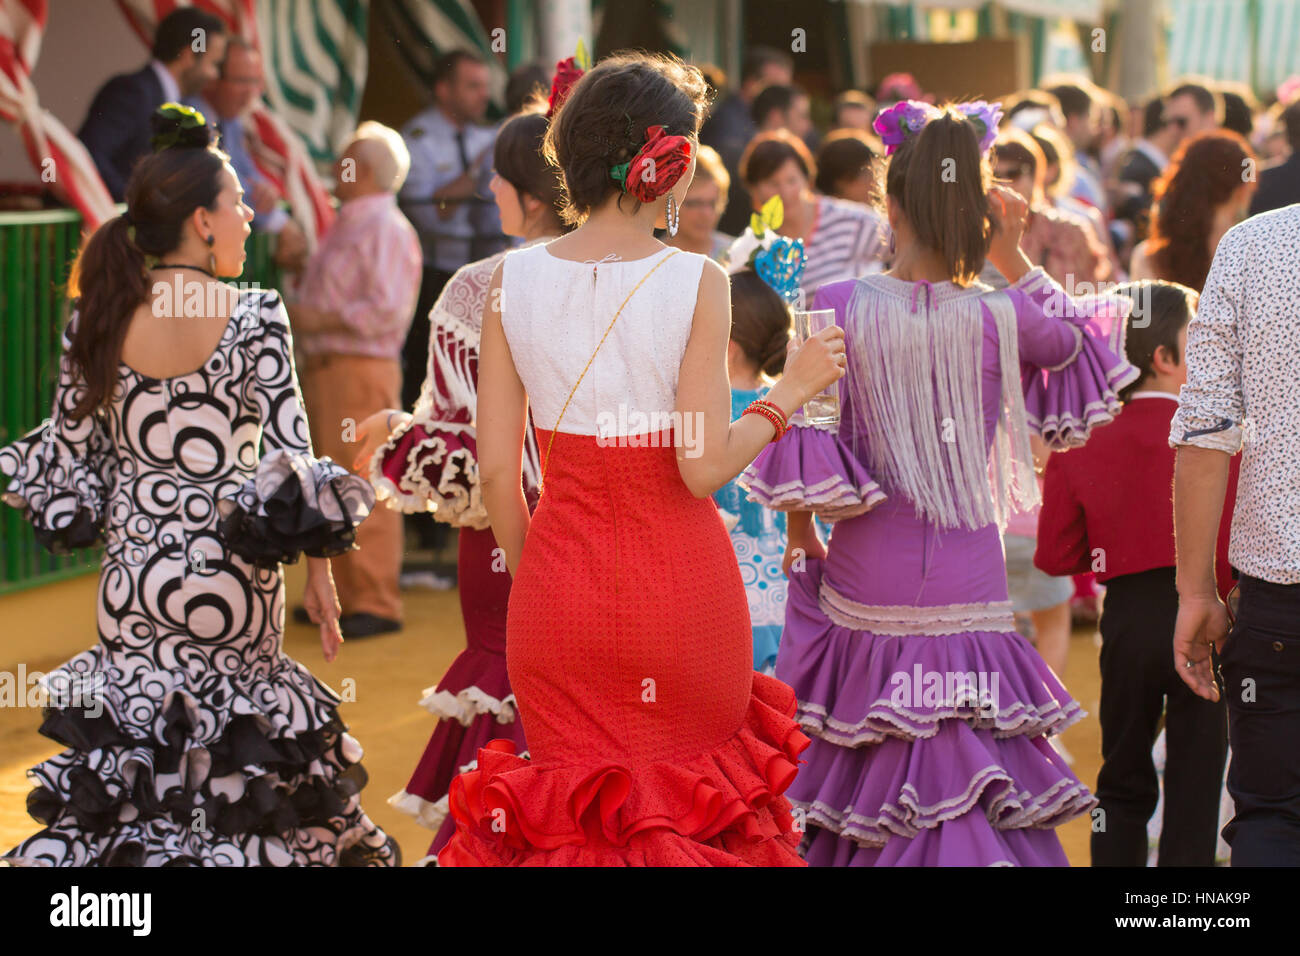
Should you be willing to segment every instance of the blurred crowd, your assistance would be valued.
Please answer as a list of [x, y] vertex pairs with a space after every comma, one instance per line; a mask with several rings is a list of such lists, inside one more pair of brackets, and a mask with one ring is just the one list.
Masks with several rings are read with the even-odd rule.
[[[335, 171], [339, 216], [325, 237], [308, 237], [279, 182], [255, 162], [244, 127], [265, 83], [260, 53], [206, 12], [185, 6], [159, 23], [150, 60], [136, 72], [113, 78], [98, 92], [79, 134], [117, 200], [137, 159], [149, 152], [149, 117], [163, 101], [184, 101], [215, 125], [255, 215], [252, 228], [275, 235], [275, 259], [284, 271], [312, 422], [362, 421], [381, 407], [415, 407], [428, 369], [430, 310], [457, 271], [522, 242], [519, 229], [502, 229], [502, 195], [522, 220], [553, 204], [554, 174], [525, 162], [513, 173], [503, 169], [490, 107], [490, 67], [477, 53], [455, 49], [435, 64], [430, 105], [396, 131], [373, 122], [364, 124], [344, 147]], [[992, 155], [994, 177], [1022, 194], [1030, 209], [1022, 245], [1028, 257], [1069, 290], [1135, 279], [1165, 279], [1200, 290], [1221, 235], [1247, 216], [1300, 201], [1300, 78], [1283, 87], [1267, 105], [1242, 86], [1188, 78], [1140, 103], [1130, 103], [1081, 76], [1060, 76], [1002, 99], [1002, 121]], [[746, 52], [739, 77], [703, 65], [713, 98], [702, 129], [695, 176], [668, 244], [722, 260], [762, 204], [779, 195], [784, 209], [777, 233], [804, 244], [803, 291], [809, 298], [825, 284], [888, 268], [893, 246], [883, 207], [884, 150], [872, 124], [879, 111], [901, 100], [937, 100], [908, 74], [886, 75], [870, 91], [850, 89], [818, 102], [796, 83], [794, 59], [779, 49], [755, 47]], [[394, 575], [404, 541], [395, 516], [366, 524], [369, 547], [339, 564], [345, 633], [379, 633], [400, 627], [401, 603]], [[514, 71], [506, 89], [506, 117], [544, 110], [553, 70], [535, 62]], [[422, 515], [406, 520], [426, 548], [439, 548], [448, 532]], [[407, 584], [418, 577], [435, 586], [450, 585], [425, 569], [408, 568]], [[208, 31], [203, 53], [189, 43], [195, 29]], [[982, 278], [997, 286], [1001, 278], [989, 267]], [[338, 444], [322, 429], [318, 444]]]

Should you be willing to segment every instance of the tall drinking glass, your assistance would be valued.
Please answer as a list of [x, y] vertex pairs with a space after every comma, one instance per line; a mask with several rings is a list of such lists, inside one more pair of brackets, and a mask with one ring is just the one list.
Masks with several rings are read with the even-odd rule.
[[[823, 391], [809, 400], [803, 407], [803, 418], [809, 425], [837, 425], [840, 420], [840, 402], [838, 392], [838, 382], [831, 382]], [[833, 309], [823, 309], [810, 311], [794, 310], [793, 316], [796, 339], [801, 344], [824, 329], [835, 325], [835, 313]]]

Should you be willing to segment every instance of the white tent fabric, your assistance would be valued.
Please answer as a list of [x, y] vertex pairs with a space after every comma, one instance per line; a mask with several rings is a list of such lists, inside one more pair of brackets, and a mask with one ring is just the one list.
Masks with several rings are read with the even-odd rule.
[[[1171, 75], [1199, 74], [1222, 80], [1232, 80], [1255, 85], [1260, 92], [1274, 89], [1290, 76], [1300, 75], [1300, 4], [1293, 0], [1165, 0], [1169, 5], [1170, 50], [1169, 57]], [[1258, 27], [1252, 45], [1251, 24], [1251, 5], [1253, 1], [1258, 19]], [[1252, 75], [1252, 55], [1255, 67]]]

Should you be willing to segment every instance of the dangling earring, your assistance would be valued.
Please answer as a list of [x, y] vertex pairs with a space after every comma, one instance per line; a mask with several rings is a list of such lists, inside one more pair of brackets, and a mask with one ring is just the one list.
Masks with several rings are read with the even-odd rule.
[[206, 244], [208, 245], [210, 250], [209, 257], [209, 267], [211, 274], [215, 277], [217, 269], [215, 258], [215, 254], [211, 251], [214, 245], [215, 239], [214, 235], [209, 234], [205, 239]]
[[679, 211], [673, 193], [669, 191], [666, 203], [666, 224], [669, 235], [673, 237], [677, 236], [679, 221]]
[[891, 230], [889, 236], [888, 253], [891, 258], [895, 253], [895, 233]]

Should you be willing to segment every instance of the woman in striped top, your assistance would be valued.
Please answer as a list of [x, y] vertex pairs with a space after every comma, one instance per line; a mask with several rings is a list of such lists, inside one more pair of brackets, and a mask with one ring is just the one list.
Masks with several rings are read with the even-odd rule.
[[807, 296], [812, 296], [821, 285], [882, 271], [889, 241], [887, 224], [878, 212], [862, 204], [816, 195], [810, 185], [815, 176], [815, 162], [804, 143], [784, 129], [762, 133], [752, 140], [741, 159], [740, 172], [756, 211], [775, 194], [780, 196], [784, 206], [784, 221], [776, 231], [783, 236], [803, 239], [807, 263], [802, 277], [802, 289]]

